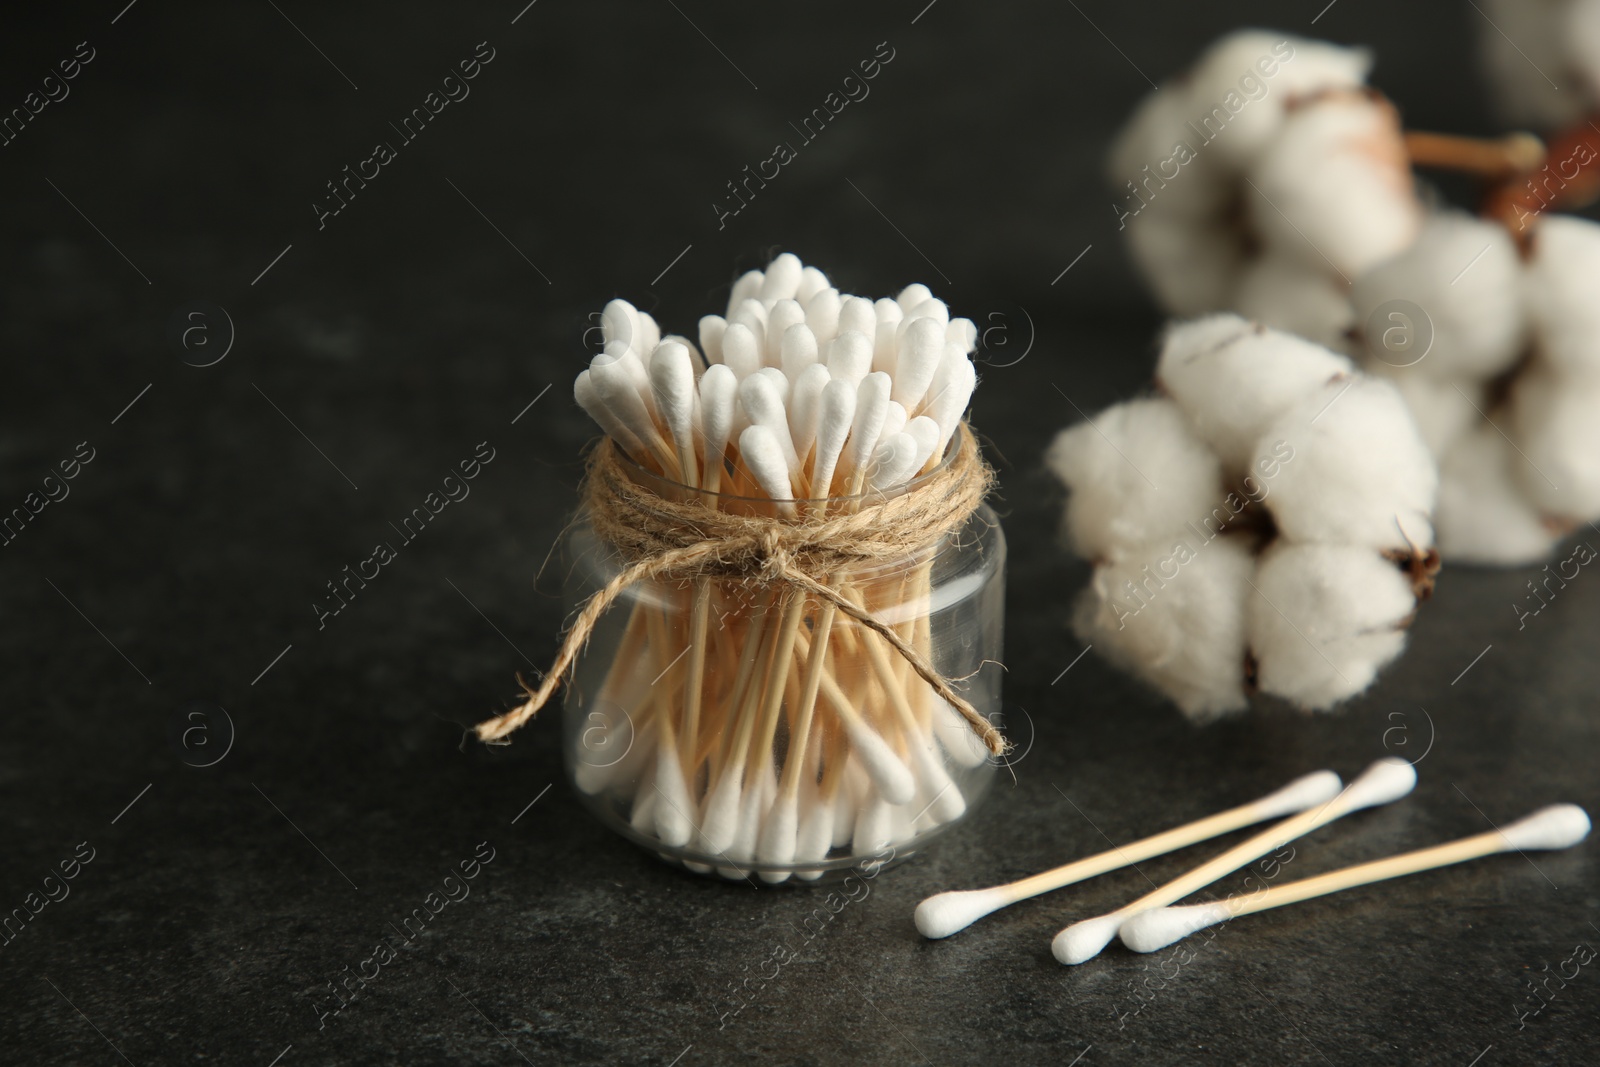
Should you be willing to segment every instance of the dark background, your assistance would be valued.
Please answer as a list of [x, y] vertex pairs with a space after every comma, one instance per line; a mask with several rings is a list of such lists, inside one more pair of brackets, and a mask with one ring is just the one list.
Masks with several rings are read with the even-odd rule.
[[[919, 939], [910, 912], [931, 891], [1004, 881], [1250, 799], [1318, 766], [1351, 774], [1385, 752], [1421, 759], [1415, 796], [1302, 841], [1291, 877], [1480, 831], [1558, 799], [1595, 808], [1600, 580], [1586, 573], [1519, 633], [1513, 608], [1532, 572], [1447, 570], [1406, 654], [1362, 700], [1315, 719], [1273, 705], [1204, 730], [1088, 655], [1065, 626], [1087, 568], [1055, 547], [1060, 497], [1037, 458], [1055, 430], [1143, 385], [1159, 320], [1122, 251], [1099, 165], [1110, 136], [1142, 94], [1220, 33], [1247, 23], [1375, 46], [1379, 84], [1419, 128], [1495, 130], [1472, 49], [1483, 18], [1468, 4], [1301, 3], [736, 5], [535, 3], [311, 5], [302, 0], [209, 5], [113, 0], [41, 16], [11, 4], [0, 18], [0, 109], [10, 110], [85, 39], [97, 56], [1, 155], [4, 387], [0, 391], [0, 504], [9, 511], [83, 440], [97, 457], [0, 555], [5, 720], [0, 758], [0, 909], [13, 909], [85, 840], [95, 858], [0, 954], [0, 1061], [18, 1064], [695, 1063], [1593, 1063], [1600, 974], [1589, 966], [1519, 1031], [1529, 980], [1600, 937], [1594, 850], [1494, 859], [1273, 912], [1225, 928], [1183, 968], [1115, 948], [1076, 970], [1052, 962], [1048, 938], [1068, 920], [1105, 911], [1198, 862], [1204, 847], [1010, 909], [943, 943]], [[661, 865], [590, 820], [564, 783], [553, 712], [495, 751], [461, 744], [462, 726], [511, 703], [514, 673], [549, 661], [563, 620], [557, 568], [538, 572], [570, 509], [590, 426], [569, 398], [591, 312], [621, 294], [683, 333], [724, 302], [732, 278], [783, 248], [825, 268], [841, 288], [880, 296], [920, 280], [991, 333], [973, 416], [997, 465], [1011, 548], [1006, 694], [1023, 756], [971, 821], [930, 853], [885, 874], [809, 943], [797, 931], [821, 894], [706, 881]], [[485, 439], [496, 460], [353, 604], [318, 631], [312, 602]], [[484, 840], [496, 851], [473, 888], [322, 1030], [314, 1001]], [[483, 40], [496, 54], [472, 85], [319, 233], [311, 204]], [[885, 40], [895, 59], [757, 199], [719, 231], [712, 203]], [[196, 369], [168, 339], [169, 318], [193, 299], [224, 307], [237, 335], [225, 360]], [[237, 734], [213, 767], [184, 765], [226, 747], [220, 719], [186, 751], [170, 734], [194, 699], [224, 706]], [[801, 954], [737, 1017], [730, 991], [781, 943]]]

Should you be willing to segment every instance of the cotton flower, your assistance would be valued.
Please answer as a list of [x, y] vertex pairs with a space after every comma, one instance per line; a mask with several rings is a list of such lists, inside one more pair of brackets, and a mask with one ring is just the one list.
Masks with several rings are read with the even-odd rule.
[[1406, 626], [1431, 587], [1438, 556], [1431, 550], [1438, 475], [1430, 452], [1396, 384], [1360, 372], [1348, 359], [1294, 336], [1224, 313], [1175, 324], [1165, 335], [1156, 378], [1163, 395], [1120, 403], [1057, 436], [1046, 456], [1047, 465], [1069, 489], [1063, 528], [1068, 545], [1095, 564], [1072, 623], [1081, 639], [1173, 700], [1188, 717], [1200, 721], [1243, 709], [1253, 688], [1304, 707], [1324, 710], [1361, 692], [1404, 647]]
[[[1555, 214], [1538, 217], [1521, 249], [1501, 224], [1445, 211], [1431, 217], [1412, 247], [1356, 279], [1351, 294], [1356, 315], [1363, 321], [1361, 362], [1395, 384], [1409, 405], [1440, 468], [1438, 543], [1445, 559], [1502, 566], [1537, 562], [1577, 525], [1600, 520], [1600, 290], [1600, 224]], [[1427, 351], [1396, 359], [1385, 338], [1384, 308], [1401, 306], [1408, 305], [1406, 326], [1432, 334]]]
[[1402, 250], [1413, 240], [1422, 218], [1395, 109], [1365, 85], [1371, 53], [1263, 31], [1240, 31], [1211, 45], [1185, 77], [1170, 80], [1142, 101], [1110, 152], [1108, 176], [1120, 200], [1115, 209], [1133, 257], [1169, 313], [1185, 316], [1230, 309], [1334, 347], [1355, 322], [1346, 296], [1350, 278]]

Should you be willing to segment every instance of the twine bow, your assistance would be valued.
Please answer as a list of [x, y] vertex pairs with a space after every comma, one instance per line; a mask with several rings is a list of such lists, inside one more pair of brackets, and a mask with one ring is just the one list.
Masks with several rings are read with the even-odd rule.
[[554, 661], [536, 689], [519, 679], [528, 698], [520, 705], [473, 728], [480, 741], [493, 741], [514, 732], [543, 707], [568, 674], [603, 614], [628, 587], [643, 580], [712, 578], [766, 585], [781, 582], [819, 599], [882, 637], [940, 697], [956, 709], [993, 755], [1007, 750], [1003, 736], [914, 647], [860, 604], [818, 578], [853, 567], [902, 560], [960, 528], [984, 500], [994, 475], [982, 458], [968, 425], [960, 424], [954, 455], [913, 490], [835, 516], [792, 519], [735, 513], [710, 507], [695, 495], [675, 501], [637, 483], [624, 468], [610, 438], [603, 439], [591, 455], [584, 488], [584, 500], [596, 535], [615, 546], [629, 563], [587, 599], [568, 630]]

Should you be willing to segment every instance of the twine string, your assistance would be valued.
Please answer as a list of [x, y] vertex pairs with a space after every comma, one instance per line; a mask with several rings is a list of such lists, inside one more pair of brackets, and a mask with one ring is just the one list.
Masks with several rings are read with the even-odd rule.
[[712, 578], [764, 585], [782, 582], [818, 598], [882, 637], [940, 697], [956, 709], [991, 754], [1002, 755], [1008, 746], [1000, 733], [924, 656], [867, 609], [818, 579], [857, 566], [900, 561], [958, 530], [984, 500], [994, 479], [968, 426], [960, 424], [953, 456], [909, 491], [835, 516], [794, 519], [742, 514], [711, 508], [694, 493], [681, 500], [668, 499], [633, 480], [607, 437], [592, 452], [584, 486], [584, 499], [595, 534], [615, 547], [629, 562], [587, 599], [566, 632], [558, 654], [536, 688], [519, 679], [528, 698], [521, 705], [475, 726], [476, 737], [485, 742], [501, 739], [523, 725], [543, 707], [566, 678], [602, 616], [631, 585], [644, 580]]

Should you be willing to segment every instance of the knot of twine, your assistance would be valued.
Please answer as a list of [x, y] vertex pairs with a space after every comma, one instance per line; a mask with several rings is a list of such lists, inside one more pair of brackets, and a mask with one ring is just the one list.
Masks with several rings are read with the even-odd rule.
[[912, 490], [833, 516], [770, 517], [717, 510], [691, 492], [682, 500], [669, 499], [636, 482], [621, 463], [615, 446], [607, 437], [592, 451], [582, 493], [595, 534], [614, 545], [628, 563], [585, 602], [566, 634], [553, 664], [536, 689], [519, 679], [528, 697], [520, 706], [474, 727], [478, 739], [491, 742], [515, 731], [542, 708], [566, 677], [603, 614], [628, 587], [641, 580], [713, 578], [765, 585], [781, 582], [818, 598], [881, 636], [935, 692], [960, 713], [989, 751], [999, 756], [1007, 747], [1002, 735], [914, 647], [863, 607], [826, 583], [829, 576], [852, 567], [903, 560], [960, 528], [980, 505], [992, 486], [993, 473], [983, 459], [968, 425], [961, 423], [953, 455]]

